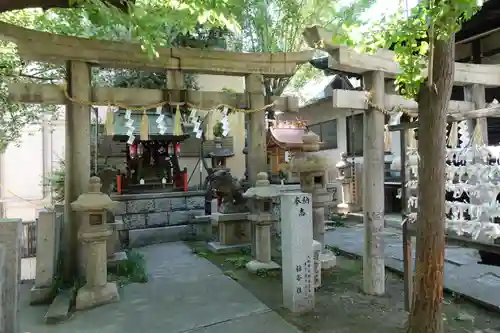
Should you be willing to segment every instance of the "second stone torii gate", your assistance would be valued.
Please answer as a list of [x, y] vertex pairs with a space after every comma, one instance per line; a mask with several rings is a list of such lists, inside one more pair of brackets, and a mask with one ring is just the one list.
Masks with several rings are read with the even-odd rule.
[[[329, 53], [328, 63], [330, 68], [340, 71], [361, 74], [365, 85], [365, 91], [333, 90], [333, 108], [364, 110], [364, 123], [371, 126], [364, 126], [363, 183], [363, 201], [365, 236], [365, 250], [363, 256], [364, 291], [369, 294], [379, 295], [385, 293], [385, 277], [384, 250], [382, 232], [384, 228], [384, 196], [380, 195], [384, 190], [384, 132], [385, 114], [381, 111], [399, 108], [408, 110], [410, 115], [417, 116], [418, 105], [415, 101], [407, 100], [402, 96], [397, 95], [391, 88], [386, 95], [386, 89], [385, 78], [393, 79], [400, 71], [399, 65], [394, 60], [394, 51], [380, 49], [372, 55], [357, 52], [345, 46], [332, 44], [334, 34], [318, 26], [305, 29], [304, 34], [306, 41], [310, 47], [315, 48], [321, 45], [321, 49]], [[486, 123], [480, 118], [496, 115], [500, 108], [499, 106], [484, 108], [484, 90], [486, 86], [500, 86], [500, 67], [496, 65], [484, 65], [456, 63], [454, 77], [455, 85], [462, 85], [466, 87], [466, 101], [449, 101], [448, 113], [452, 115], [475, 113], [481, 127]], [[481, 133], [487, 133], [484, 128]]]

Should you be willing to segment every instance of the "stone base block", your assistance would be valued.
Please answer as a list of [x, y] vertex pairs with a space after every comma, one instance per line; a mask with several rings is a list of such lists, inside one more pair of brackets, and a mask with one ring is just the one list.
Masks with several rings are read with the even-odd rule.
[[346, 214], [359, 211], [359, 210], [356, 205], [347, 203], [342, 203], [337, 205], [337, 213], [342, 214]]
[[252, 245], [248, 244], [243, 244], [227, 245], [223, 245], [219, 243], [221, 242], [209, 242], [208, 244], [208, 248], [211, 252], [216, 253], [233, 253], [242, 251], [244, 249], [248, 249]]
[[324, 270], [332, 268], [336, 266], [336, 256], [329, 250], [322, 250], [324, 251], [319, 254], [319, 260], [321, 263], [321, 269]]
[[83, 310], [114, 302], [119, 301], [119, 296], [116, 283], [108, 282], [104, 286], [98, 287], [92, 287], [85, 285], [78, 290], [76, 300], [76, 310]]
[[46, 303], [50, 301], [53, 295], [53, 292], [54, 288], [52, 287], [41, 287], [33, 286], [30, 291], [30, 304], [34, 305], [39, 304]]
[[246, 264], [246, 267], [250, 272], [255, 273], [258, 271], [262, 271], [262, 270], [266, 271], [273, 270], [278, 270], [282, 268], [276, 263], [272, 261], [266, 262], [261, 262], [256, 260], [252, 260]]
[[107, 264], [108, 268], [111, 267], [116, 267], [118, 264], [119, 263], [128, 259], [127, 253], [125, 251], [122, 251], [114, 253], [110, 258], [109, 256], [107, 259]]

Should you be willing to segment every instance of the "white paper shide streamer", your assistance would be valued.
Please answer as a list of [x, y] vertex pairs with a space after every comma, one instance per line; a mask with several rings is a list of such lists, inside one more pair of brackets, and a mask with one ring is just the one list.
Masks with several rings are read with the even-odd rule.
[[162, 106], [158, 106], [156, 110], [156, 113], [158, 116], [156, 120], [157, 126], [159, 130], [159, 134], [162, 135], [164, 135], [166, 131], [167, 127], [166, 128], [165, 118], [164, 114], [162, 112], [163, 108]]
[[221, 121], [222, 125], [222, 134], [225, 138], [229, 133], [229, 117], [228, 119], [229, 109], [226, 107], [224, 107], [222, 113], [223, 113], [223, 117]]
[[188, 119], [190, 123], [194, 125], [193, 132], [194, 134], [195, 132], [195, 137], [199, 139], [201, 138], [203, 134], [202, 123], [200, 118], [197, 114], [197, 110], [196, 109], [192, 109], [190, 115]]
[[[496, 199], [500, 191], [500, 166], [497, 162], [492, 164], [490, 159], [491, 149], [478, 140], [480, 133], [479, 127], [475, 128], [473, 137], [466, 121], [462, 121], [452, 127], [448, 139], [448, 146], [452, 147], [447, 149], [447, 159], [454, 162], [450, 165], [446, 164], [446, 190], [453, 193], [454, 200], [446, 201], [447, 217], [446, 222], [446, 229], [460, 236], [464, 235], [483, 242], [491, 242], [500, 237], [500, 225], [494, 223], [494, 219], [500, 216], [500, 206]], [[414, 212], [418, 209], [417, 205], [418, 199], [415, 195], [408, 199], [408, 205]], [[413, 179], [405, 185], [412, 189], [417, 189], [418, 181], [415, 174]], [[460, 201], [464, 194], [468, 195], [470, 203]], [[418, 162], [414, 161], [407, 166], [413, 169]]]
[[134, 121], [131, 117], [132, 115], [132, 111], [130, 110], [126, 110], [125, 115], [126, 124], [125, 122], [125, 128], [127, 128], [127, 134], [128, 138], [127, 142], [130, 146], [131, 145], [135, 142], [135, 137], [134, 133], [135, 129], [134, 125]]

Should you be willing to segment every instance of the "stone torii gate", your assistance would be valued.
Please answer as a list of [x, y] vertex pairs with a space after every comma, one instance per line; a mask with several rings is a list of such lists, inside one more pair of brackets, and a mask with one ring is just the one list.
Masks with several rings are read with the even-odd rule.
[[[364, 126], [363, 185], [363, 199], [365, 238], [363, 261], [364, 291], [369, 294], [379, 295], [385, 292], [385, 281], [384, 250], [382, 233], [384, 228], [384, 196], [379, 194], [384, 192], [384, 127], [385, 115], [374, 107], [392, 110], [399, 108], [409, 110], [411, 115], [417, 116], [418, 103], [395, 93], [393, 86], [386, 84], [386, 79], [393, 79], [400, 71], [399, 64], [395, 62], [394, 52], [380, 48], [373, 54], [360, 53], [343, 45], [332, 44], [334, 37], [333, 33], [317, 26], [313, 26], [304, 30], [304, 37], [310, 47], [320, 49], [329, 53], [328, 66], [335, 70], [362, 75], [366, 91], [333, 90], [333, 108], [364, 110], [364, 123], [371, 126]], [[486, 117], [496, 116], [500, 115], [500, 106], [485, 107], [485, 87], [500, 86], [500, 65], [486, 65], [455, 63], [454, 86], [464, 86], [466, 101], [450, 101], [448, 109], [449, 120], [478, 118], [477, 122], [482, 128], [483, 142], [487, 143]], [[405, 243], [404, 254], [405, 258], [411, 255], [411, 242], [408, 237]], [[412, 272], [413, 268], [409, 267], [405, 272]], [[370, 94], [370, 104], [368, 101], [367, 90]], [[404, 134], [400, 140], [404, 146]], [[406, 261], [411, 265], [411, 260]]]
[[[16, 43], [21, 59], [61, 64], [65, 64], [67, 69], [66, 77], [67, 87], [22, 83], [14, 83], [9, 86], [10, 101], [22, 103], [66, 104], [66, 159], [65, 198], [65, 232], [64, 236], [68, 261], [75, 260], [77, 251], [76, 238], [80, 218], [71, 209], [69, 204], [77, 199], [79, 195], [85, 192], [90, 179], [90, 103], [94, 105], [107, 105], [111, 102], [135, 106], [143, 106], [163, 102], [172, 102], [177, 103], [188, 102], [203, 108], [210, 108], [220, 104], [226, 104], [240, 108], [259, 109], [273, 102], [276, 108], [286, 112], [297, 112], [299, 102], [293, 98], [264, 95], [263, 81], [264, 77], [288, 77], [293, 75], [299, 65], [310, 60], [313, 56], [311, 51], [291, 53], [248, 53], [186, 48], [158, 48], [158, 58], [151, 58], [141, 50], [140, 45], [120, 42], [106, 41], [64, 36], [35, 31], [0, 22], [0, 38]], [[151, 70], [166, 70], [168, 75], [167, 87], [163, 90], [145, 89], [91, 87], [91, 67], [108, 68], [121, 68]], [[245, 76], [246, 92], [242, 94], [223, 92], [209, 92], [191, 91], [184, 88], [183, 73], [191, 73]], [[249, 114], [249, 134], [248, 157], [253, 161], [249, 165], [249, 181], [254, 184], [258, 173], [267, 170], [266, 147], [265, 110]], [[75, 101], [88, 101], [87, 105]]]

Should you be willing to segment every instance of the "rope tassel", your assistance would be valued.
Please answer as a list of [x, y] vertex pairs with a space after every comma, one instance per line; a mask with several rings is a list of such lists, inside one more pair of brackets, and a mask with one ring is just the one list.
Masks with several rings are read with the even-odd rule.
[[105, 124], [105, 133], [110, 136], [114, 135], [114, 113], [110, 105], [108, 105], [108, 107], [106, 111]]
[[149, 119], [147, 114], [147, 110], [144, 110], [144, 112], [141, 119], [140, 130], [140, 140], [145, 141], [149, 140]]
[[390, 152], [391, 150], [391, 134], [389, 130], [388, 125], [385, 125], [384, 130], [385, 128], [384, 135], [384, 142], [385, 152]]
[[452, 148], [456, 148], [456, 147], [458, 143], [458, 135], [459, 133], [458, 128], [458, 124], [455, 122], [453, 122], [451, 126], [449, 135], [448, 136], [448, 140], [447, 145], [451, 147]]
[[173, 135], [176, 136], [182, 136], [183, 134], [181, 122], [181, 116], [180, 107], [181, 106], [177, 105], [175, 113], [174, 124], [174, 128]]
[[482, 146], [484, 145], [483, 136], [482, 138], [481, 126], [478, 124], [476, 124], [475, 128], [474, 128], [472, 141], [473, 145], [478, 146]]

